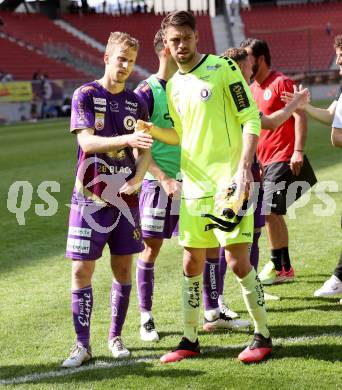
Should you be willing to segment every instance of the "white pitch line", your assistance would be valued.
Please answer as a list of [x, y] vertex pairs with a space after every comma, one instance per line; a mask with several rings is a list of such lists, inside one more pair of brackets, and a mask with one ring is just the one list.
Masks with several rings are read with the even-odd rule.
[[[82, 372], [104, 369], [109, 369], [117, 367], [123, 367], [130, 366], [142, 363], [147, 363], [155, 361], [160, 357], [156, 355], [146, 358], [129, 359], [117, 360], [112, 362], [96, 361], [92, 364], [87, 365], [75, 368], [63, 369], [52, 371], [31, 374], [24, 376], [17, 377], [0, 380], [0, 385], [4, 385], [21, 384], [31, 382], [37, 382], [43, 379], [47, 379], [68, 376]], [[299, 343], [313, 340], [321, 338], [334, 337], [342, 337], [342, 332], [333, 332], [329, 333], [325, 333], [318, 335], [283, 338], [276, 338], [272, 340], [274, 345], [291, 344]], [[245, 344], [237, 344], [224, 347], [214, 348], [209, 347], [203, 348], [203, 352], [211, 352], [234, 349], [243, 348], [247, 345]]]

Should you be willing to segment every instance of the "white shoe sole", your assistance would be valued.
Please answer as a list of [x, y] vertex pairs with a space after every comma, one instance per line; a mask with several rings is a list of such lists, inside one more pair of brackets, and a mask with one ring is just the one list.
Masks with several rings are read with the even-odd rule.
[[68, 362], [64, 361], [61, 366], [61, 367], [66, 368], [75, 368], [79, 367], [84, 363], [92, 359], [91, 358], [89, 355], [88, 357], [84, 357], [86, 358], [80, 362]]
[[244, 321], [237, 325], [237, 324], [230, 326], [219, 325], [214, 323], [208, 322], [204, 323], [203, 326], [203, 330], [207, 332], [213, 332], [217, 330], [245, 330], [250, 328], [251, 327], [251, 323], [248, 321]]
[[335, 291], [323, 292], [315, 291], [314, 294], [315, 297], [325, 297], [338, 295], [342, 295], [342, 291]]
[[144, 335], [140, 334], [140, 337], [142, 341], [149, 342], [157, 342], [159, 341], [159, 337], [158, 335], [151, 337], [147, 336], [149, 335]]
[[118, 359], [122, 359], [130, 357], [130, 353], [129, 351], [127, 352], [118, 354], [114, 353], [111, 351], [114, 358]]

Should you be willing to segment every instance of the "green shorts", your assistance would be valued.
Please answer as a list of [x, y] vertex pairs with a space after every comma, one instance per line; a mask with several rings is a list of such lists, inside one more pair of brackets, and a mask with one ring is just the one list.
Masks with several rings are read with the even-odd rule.
[[249, 243], [253, 242], [254, 217], [252, 212], [242, 218], [241, 222], [237, 225], [233, 231], [229, 232], [225, 232], [216, 228], [211, 230], [205, 231], [205, 226], [212, 222], [209, 218], [201, 217], [201, 215], [205, 213], [214, 214], [214, 197], [207, 197], [209, 198], [193, 199], [182, 199], [180, 209], [179, 232], [179, 242], [183, 247], [198, 248], [209, 248], [224, 247], [228, 245], [240, 243]]

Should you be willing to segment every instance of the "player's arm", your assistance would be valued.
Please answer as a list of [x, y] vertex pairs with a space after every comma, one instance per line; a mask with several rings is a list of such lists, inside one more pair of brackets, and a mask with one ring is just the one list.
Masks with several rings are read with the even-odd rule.
[[97, 153], [104, 153], [109, 152], [115, 150], [119, 150], [126, 147], [138, 148], [143, 149], [147, 149], [151, 148], [153, 141], [152, 136], [147, 133], [141, 132], [135, 132], [131, 134], [127, 134], [119, 136], [113, 137], [105, 137], [94, 135], [94, 130], [90, 128], [76, 130], [78, 143], [84, 152], [88, 154]]
[[331, 136], [331, 141], [333, 145], [333, 146], [337, 147], [342, 148], [342, 128], [337, 128], [333, 127], [332, 129]]
[[292, 173], [296, 176], [298, 176], [303, 165], [304, 159], [304, 148], [306, 140], [307, 134], [307, 119], [306, 115], [304, 111], [298, 111], [293, 114], [295, 119], [295, 139], [294, 152], [291, 158], [290, 162], [290, 166]]
[[[328, 108], [321, 108], [313, 106], [310, 102], [310, 94], [308, 94], [308, 99], [307, 104], [300, 108], [305, 110], [307, 114], [308, 114], [314, 119], [322, 123], [330, 126], [333, 120], [337, 102], [337, 100], [333, 101]], [[284, 91], [282, 95], [282, 100], [286, 103], [291, 103], [294, 97], [294, 93], [288, 91]], [[300, 85], [299, 90], [300, 93], [302, 91], [302, 87]]]
[[155, 178], [159, 181], [167, 195], [170, 196], [177, 194], [175, 193], [180, 193], [181, 187], [181, 183], [175, 179], [170, 177], [162, 170], [160, 168], [156, 163], [152, 157], [148, 170]]
[[138, 149], [138, 157], [136, 163], [136, 171], [135, 175], [122, 186], [119, 190], [120, 193], [131, 194], [135, 192], [140, 188], [146, 172], [148, 168], [151, 161], [151, 154], [149, 149]]
[[253, 181], [253, 176], [251, 170], [251, 168], [254, 158], [258, 141], [258, 136], [254, 134], [248, 133], [243, 133], [243, 145], [242, 152], [237, 171], [234, 177], [234, 181], [237, 185], [237, 190], [236, 195], [238, 199], [243, 198], [247, 195], [250, 196], [251, 194], [251, 184]]
[[331, 140], [333, 145], [337, 147], [342, 147], [342, 95], [340, 95], [339, 99], [336, 105], [336, 108], [334, 118], [332, 125]]
[[303, 89], [299, 91], [295, 91], [290, 102], [283, 108], [269, 115], [261, 115], [261, 126], [263, 129], [274, 130], [290, 118], [294, 112], [298, 109], [304, 109], [307, 103], [309, 98], [307, 89]]
[[158, 141], [171, 145], [177, 145], [180, 143], [180, 139], [175, 129], [173, 128], [161, 128], [156, 126], [152, 123], [141, 120], [138, 120], [135, 126], [136, 133], [143, 133], [148, 134]]
[[331, 124], [333, 120], [337, 102], [333, 101], [327, 109], [319, 108], [309, 104], [305, 107], [305, 111], [313, 118], [327, 125], [331, 125]]
[[[237, 185], [236, 196], [240, 199], [251, 193], [250, 188], [253, 178], [251, 167], [253, 162], [261, 127], [259, 112], [252, 96], [249, 88], [242, 75], [238, 66], [234, 66], [234, 70], [227, 68], [222, 71], [224, 76], [224, 87], [227, 94], [230, 95], [232, 104], [231, 106], [234, 114], [243, 128], [243, 134], [242, 151], [237, 171], [234, 176], [233, 180]], [[227, 78], [229, 82], [227, 86]]]
[[[290, 162], [290, 166], [292, 173], [296, 176], [298, 176], [303, 165], [304, 161], [304, 149], [307, 133], [307, 118], [306, 114], [304, 110], [298, 110], [293, 113], [294, 119], [295, 119], [294, 124], [295, 139], [294, 146], [294, 151], [291, 157]], [[293, 94], [297, 89], [292, 80], [288, 79], [284, 79], [279, 82], [279, 86], [280, 98], [284, 93], [289, 92]]]

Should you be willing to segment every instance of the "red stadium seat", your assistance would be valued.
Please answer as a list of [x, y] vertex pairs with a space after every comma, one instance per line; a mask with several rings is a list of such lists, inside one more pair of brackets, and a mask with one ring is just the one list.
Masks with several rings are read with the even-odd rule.
[[[272, 66], [277, 69], [284, 72], [302, 72], [328, 70], [332, 62], [334, 56], [333, 49], [333, 36], [342, 33], [342, 24], [341, 20], [342, 8], [342, 3], [337, 3], [311, 4], [305, 4], [293, 6], [263, 6], [255, 7], [249, 12], [241, 11], [241, 15], [245, 28], [245, 33], [246, 37], [253, 37], [266, 40], [269, 44], [272, 56]], [[332, 35], [328, 35], [325, 30], [327, 22], [330, 22], [333, 30]]]

